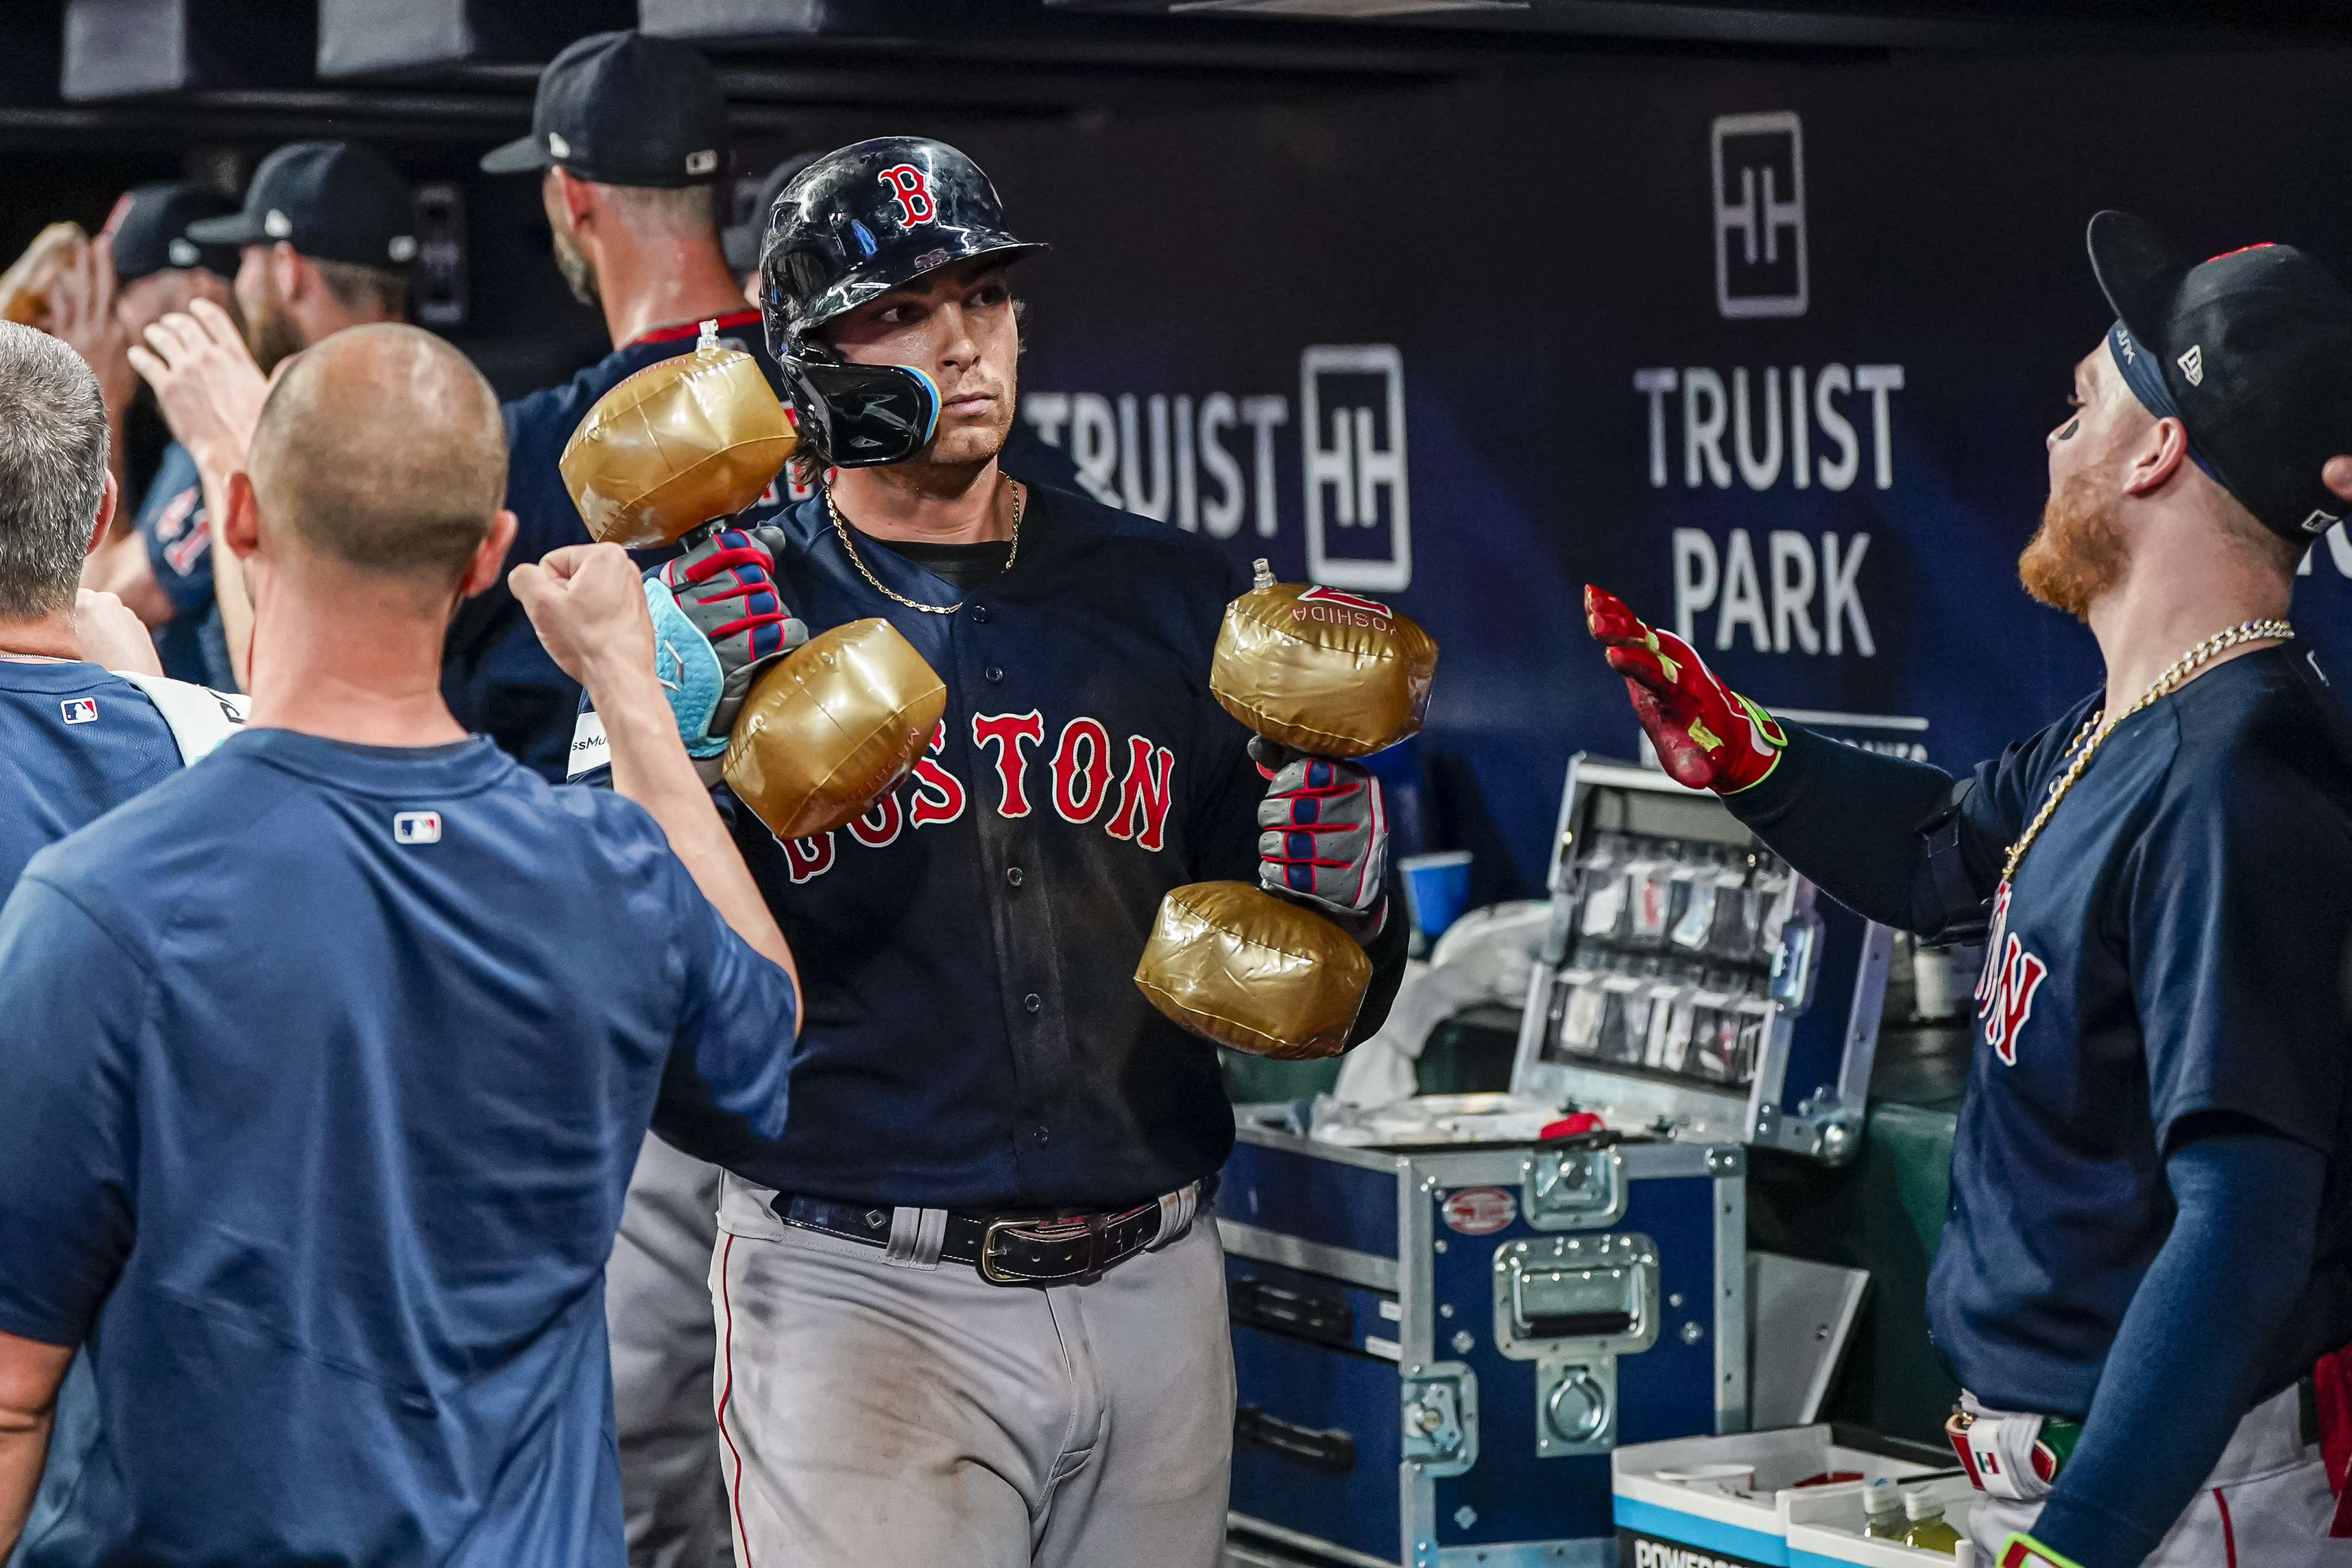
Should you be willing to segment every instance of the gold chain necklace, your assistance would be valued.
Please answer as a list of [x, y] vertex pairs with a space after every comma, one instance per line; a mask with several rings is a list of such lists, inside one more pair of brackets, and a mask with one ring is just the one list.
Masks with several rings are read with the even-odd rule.
[[2291, 626], [2282, 618], [2243, 622], [2198, 644], [2156, 679], [2131, 709], [2111, 720], [2095, 711], [2071, 742], [2064, 756], [2073, 760], [2066, 772], [2051, 784], [2045, 801], [2021, 837], [2009, 849], [2001, 879], [2004, 892], [2012, 881], [2022, 858], [2109, 734], [2124, 721], [2173, 691], [2219, 654], [2245, 642], [2258, 640], [2292, 640], [2295, 635]]
[[[884, 584], [864, 563], [851, 539], [849, 531], [828, 486], [824, 493], [830, 520], [852, 564], [871, 586], [889, 599], [912, 610], [941, 616], [954, 614], [962, 607], [963, 600], [945, 606], [916, 601], [898, 593]], [[1013, 480], [1013, 509], [1011, 546], [1003, 570], [1009, 571], [1017, 556], [1022, 519], [1025, 498], [1025, 488]]]

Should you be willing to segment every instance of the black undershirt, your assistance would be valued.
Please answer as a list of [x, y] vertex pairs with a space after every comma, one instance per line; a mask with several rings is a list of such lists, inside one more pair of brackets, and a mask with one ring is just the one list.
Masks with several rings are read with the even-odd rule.
[[960, 591], [971, 589], [1003, 573], [1013, 551], [1012, 541], [990, 541], [962, 543], [928, 543], [907, 541], [880, 541], [856, 529], [860, 548], [870, 546], [887, 550], [947, 581]]

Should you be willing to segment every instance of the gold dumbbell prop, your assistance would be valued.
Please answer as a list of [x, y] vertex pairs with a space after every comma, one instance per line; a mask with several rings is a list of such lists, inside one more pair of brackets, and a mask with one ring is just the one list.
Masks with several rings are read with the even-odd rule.
[[[1259, 560], [1255, 587], [1229, 605], [1213, 651], [1210, 689], [1219, 703], [1259, 736], [1316, 756], [1345, 760], [1370, 755], [1411, 736], [1422, 728], [1436, 660], [1436, 643], [1416, 624], [1376, 601], [1310, 584], [1274, 583], [1267, 562]], [[1322, 915], [1245, 882], [1218, 881], [1181, 886], [1165, 895], [1134, 978], [1156, 1008], [1193, 1033], [1237, 1049], [1282, 1060], [1327, 1057], [1343, 1051], [1371, 976], [1371, 964], [1356, 941]]]
[[[798, 447], [795, 426], [752, 356], [718, 342], [714, 322], [705, 322], [694, 352], [644, 368], [606, 392], [567, 443], [558, 467], [593, 539], [636, 550], [681, 543], [691, 549], [758, 499]], [[946, 707], [944, 684], [912, 646], [885, 620], [875, 616], [837, 626], [812, 638], [759, 676], [732, 723], [722, 773], [731, 789], [779, 838], [803, 837], [837, 827], [862, 815], [912, 768], [926, 749]]]

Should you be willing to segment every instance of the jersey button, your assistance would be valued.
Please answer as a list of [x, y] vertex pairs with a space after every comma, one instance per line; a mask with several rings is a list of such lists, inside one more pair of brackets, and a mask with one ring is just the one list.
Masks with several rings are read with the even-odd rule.
[[991, 618], [991, 613], [984, 605], [976, 605], [972, 606], [971, 619], [978, 624], [987, 624]]
[[1024, 995], [1023, 1004], [1026, 1011], [1033, 1015], [1039, 1013], [1042, 1007], [1042, 997], [1034, 993]]
[[1045, 1125], [1038, 1125], [1032, 1130], [1031, 1138], [1034, 1143], [1040, 1146], [1045, 1145], [1049, 1142], [1050, 1134], [1049, 1131]]
[[1016, 865], [1007, 868], [1005, 875], [1009, 885], [1017, 888], [1023, 884], [1024, 878], [1024, 869]]
[[982, 672], [984, 679], [991, 683], [997, 683], [1003, 681], [1004, 671], [1001, 667], [992, 665], [985, 668]]

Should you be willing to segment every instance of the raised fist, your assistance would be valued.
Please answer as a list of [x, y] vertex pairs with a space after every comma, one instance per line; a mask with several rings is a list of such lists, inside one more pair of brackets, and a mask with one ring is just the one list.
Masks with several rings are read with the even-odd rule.
[[1651, 739], [1665, 773], [1685, 786], [1731, 794], [1760, 783], [1777, 765], [1787, 735], [1765, 710], [1723, 685], [1686, 641], [1644, 624], [1618, 598], [1591, 584], [1585, 588], [1585, 609], [1590, 634], [1606, 647], [1608, 664], [1624, 677], [1637, 719]]
[[712, 758], [724, 753], [734, 720], [758, 675], [808, 638], [807, 626], [786, 610], [774, 577], [774, 562], [768, 545], [752, 531], [725, 528], [646, 577], [646, 593], [654, 618], [656, 671], [667, 694], [690, 756]]

